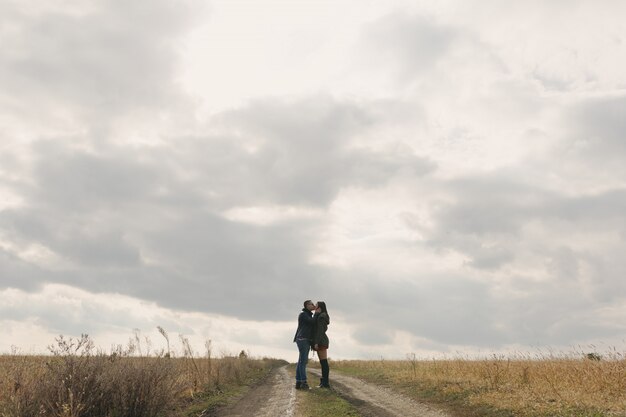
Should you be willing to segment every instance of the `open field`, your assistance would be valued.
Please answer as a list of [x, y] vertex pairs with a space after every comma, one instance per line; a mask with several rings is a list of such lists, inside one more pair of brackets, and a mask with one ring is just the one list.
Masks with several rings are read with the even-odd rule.
[[[225, 416], [236, 415], [273, 416], [278, 412], [297, 416], [330, 415], [334, 417], [368, 415], [402, 416], [413, 415], [446, 415], [460, 417], [619, 417], [626, 417], [626, 361], [624, 354], [614, 351], [603, 354], [562, 353], [544, 352], [477, 359], [462, 357], [449, 359], [425, 360], [410, 354], [406, 360], [331, 361], [331, 383], [337, 389], [295, 393], [293, 386], [293, 366], [285, 367], [286, 362], [272, 359], [250, 359], [244, 351], [235, 356], [213, 357], [209, 341], [203, 353], [195, 353], [183, 338], [181, 353], [142, 351], [138, 337], [126, 347], [119, 346], [107, 354], [95, 349], [90, 339], [85, 336], [79, 339], [58, 338], [47, 356], [9, 355], [0, 356], [0, 417], [156, 417]], [[310, 380], [317, 379], [316, 363], [312, 362]]]
[[596, 417], [605, 416], [626, 416], [626, 361], [623, 354], [614, 351], [601, 355], [593, 354], [588, 356], [577, 353], [540, 353], [533, 355], [495, 356], [479, 360], [464, 358], [444, 360], [420, 360], [413, 355], [402, 361], [333, 361], [331, 365], [331, 379], [333, 370], [392, 388], [411, 398], [447, 409], [454, 415], [465, 416], [520, 416], [524, 417], [563, 416]]
[[206, 410], [224, 403], [231, 397], [240, 394], [245, 387], [264, 377], [271, 369], [284, 362], [270, 359], [251, 359], [243, 352], [239, 356], [212, 358], [209, 343], [203, 355], [195, 355], [187, 345], [182, 356], [176, 357], [164, 352], [149, 355], [138, 355], [139, 345], [120, 347], [107, 354], [95, 350], [88, 337], [76, 340], [59, 338], [48, 356], [28, 356], [16, 354], [0, 356], [0, 417], [28, 417], [32, 416], [79, 417], [113, 416], [117, 417], [198, 416]]

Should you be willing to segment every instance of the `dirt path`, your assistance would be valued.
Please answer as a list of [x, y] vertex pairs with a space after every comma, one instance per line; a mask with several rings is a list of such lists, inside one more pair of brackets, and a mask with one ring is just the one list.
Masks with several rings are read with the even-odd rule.
[[[450, 417], [448, 414], [412, 400], [389, 389], [365, 382], [360, 379], [343, 375], [333, 371], [331, 375], [331, 383], [336, 393], [356, 407], [362, 417]], [[296, 405], [296, 398], [293, 377], [285, 365], [273, 371], [264, 382], [253, 388], [236, 403], [210, 413], [210, 417], [294, 417]], [[309, 368], [310, 373], [319, 375], [319, 370]]]
[[295, 403], [296, 399], [293, 381], [293, 376], [288, 373], [286, 365], [273, 371], [268, 377], [265, 382], [254, 388], [250, 391], [240, 400], [236, 403], [215, 412], [210, 416], [219, 417], [293, 417], [295, 408]]
[[[339, 374], [331, 371], [331, 385], [338, 394], [356, 407], [363, 417], [449, 417], [449, 415], [441, 411], [420, 403], [414, 401], [389, 389], [368, 383], [360, 379]], [[319, 375], [321, 373], [316, 369], [309, 369], [309, 372]]]

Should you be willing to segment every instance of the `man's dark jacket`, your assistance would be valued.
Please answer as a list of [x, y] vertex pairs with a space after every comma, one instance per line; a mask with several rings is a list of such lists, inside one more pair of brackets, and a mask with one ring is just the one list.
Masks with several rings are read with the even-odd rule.
[[303, 339], [311, 341], [313, 333], [313, 327], [315, 323], [315, 319], [313, 317], [313, 313], [305, 308], [304, 307], [298, 317], [298, 327], [294, 337], [294, 342], [299, 339]]

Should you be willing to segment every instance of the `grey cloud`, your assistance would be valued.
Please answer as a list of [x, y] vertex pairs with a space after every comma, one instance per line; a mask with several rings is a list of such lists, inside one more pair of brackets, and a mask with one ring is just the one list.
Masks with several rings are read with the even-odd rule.
[[[71, 263], [68, 270], [56, 275], [37, 274], [39, 282], [63, 282], [97, 292], [114, 291], [156, 301], [162, 305], [181, 309], [216, 312], [250, 318], [257, 317], [258, 300], [267, 299], [269, 306], [264, 313], [274, 319], [293, 311], [292, 299], [299, 300], [319, 287], [318, 277], [329, 272], [310, 263], [312, 232], [318, 225], [315, 220], [290, 220], [275, 225], [257, 226], [228, 221], [219, 214], [232, 207], [280, 204], [325, 207], [343, 187], [374, 187], [383, 185], [396, 175], [420, 178], [435, 169], [431, 162], [402, 147], [379, 151], [352, 147], [352, 141], [378, 119], [369, 116], [367, 107], [348, 102], [338, 102], [327, 97], [313, 97], [300, 100], [265, 100], [217, 118], [223, 133], [192, 137], [179, 137], [174, 146], [129, 149], [101, 143], [97, 152], [74, 147], [66, 142], [39, 142], [32, 146], [32, 166], [18, 166], [19, 175], [29, 179], [18, 185], [7, 183], [25, 202], [19, 209], [6, 209], [0, 213], [0, 228], [10, 239], [23, 245], [40, 244]], [[246, 147], [250, 144], [255, 146], [253, 153]]]
[[97, 220], [89, 221], [89, 215], [79, 218], [69, 216], [64, 218], [60, 213], [42, 210], [22, 209], [24, 210], [6, 210], [0, 213], [0, 228], [11, 241], [20, 245], [41, 244], [55, 253], [77, 264], [97, 266], [109, 266], [113, 267], [137, 265], [139, 261], [139, 251], [125, 240], [120, 225], [104, 225], [94, 226]]
[[7, 287], [23, 289], [24, 290], [33, 291], [40, 287], [44, 277], [44, 271], [40, 268], [30, 264], [20, 259], [16, 256], [0, 248], [0, 288], [7, 288]]
[[559, 77], [555, 75], [542, 73], [541, 71], [536, 69], [532, 74], [532, 78], [536, 80], [543, 86], [545, 90], [550, 91], [566, 92], [572, 89], [573, 83], [574, 85], [574, 80], [568, 79], [565, 77]]
[[370, 325], [356, 326], [356, 328], [351, 335], [361, 345], [370, 346], [385, 345], [393, 342], [393, 335], [390, 329], [371, 325], [371, 322]]
[[623, 214], [626, 212], [626, 188], [615, 188], [600, 193], [573, 197], [565, 196], [556, 196], [545, 204], [545, 214], [550, 217], [561, 218], [575, 223], [580, 226], [588, 226], [595, 227], [606, 225], [601, 229], [612, 228], [616, 228], [623, 233], [626, 232]]
[[520, 220], [533, 213], [546, 198], [547, 193], [535, 187], [528, 185], [505, 173], [479, 177], [466, 177], [459, 180], [455, 180], [447, 184], [456, 202], [441, 208], [437, 215], [442, 229], [454, 231], [464, 234], [483, 236], [493, 234], [517, 234], [521, 225]]
[[351, 145], [360, 135], [380, 121], [376, 116], [373, 108], [348, 102], [341, 102], [322, 95], [295, 101], [283, 100], [254, 102], [248, 108], [223, 115], [222, 120], [229, 125], [247, 135], [247, 139], [258, 146], [258, 150], [245, 159], [254, 171], [249, 174], [248, 183], [254, 184], [256, 194], [266, 195], [268, 199], [285, 203], [324, 205], [331, 201], [342, 186], [375, 186], [383, 184], [390, 178], [404, 170], [418, 176], [426, 174], [435, 168], [432, 162], [415, 154], [409, 149], [392, 151], [385, 153], [355, 148]]
[[9, 238], [21, 244], [40, 243], [60, 255], [78, 264], [106, 266], [129, 266], [138, 264], [140, 255], [137, 248], [130, 243], [125, 233], [129, 226], [141, 216], [140, 210], [147, 207], [148, 202], [153, 198], [160, 183], [157, 167], [143, 165], [136, 160], [122, 155], [101, 154], [97, 156], [88, 152], [71, 150], [58, 143], [48, 144], [33, 147], [36, 162], [33, 171], [35, 182], [27, 181], [12, 185], [16, 193], [24, 199], [24, 205], [16, 209], [6, 209], [0, 213], [0, 227]]
[[498, 345], [507, 341], [501, 331], [496, 328], [495, 301], [489, 293], [489, 288], [486, 284], [461, 277], [431, 277], [432, 281], [427, 286], [423, 284], [417, 287], [421, 294], [418, 303], [416, 317], [407, 316], [404, 321], [404, 325], [414, 333], [433, 339], [440, 343], [457, 344], [471, 344], [479, 346]]
[[[609, 300], [599, 300], [584, 291], [580, 280], [565, 280], [557, 279], [537, 281], [531, 277], [515, 276], [503, 276], [508, 282], [504, 287], [513, 291], [507, 298], [494, 291], [494, 285], [487, 280], [478, 280], [458, 275], [442, 275], [400, 280], [396, 277], [390, 281], [361, 274], [366, 283], [334, 281], [334, 301], [328, 306], [341, 311], [349, 319], [355, 330], [352, 335], [361, 344], [374, 346], [388, 344], [390, 340], [390, 331], [403, 330], [423, 339], [425, 343], [435, 345], [444, 350], [447, 346], [464, 345], [493, 349], [512, 344], [531, 345], [564, 345], [576, 343], [582, 337], [611, 337], [624, 326], [601, 321], [597, 314], [598, 307]], [[623, 294], [623, 290], [613, 286], [613, 291]]]
[[63, 243], [63, 245], [57, 248], [62, 253], [68, 256], [74, 261], [79, 264], [84, 264], [94, 266], [104, 266], [108, 267], [133, 266], [137, 265], [141, 262], [139, 249], [125, 241], [123, 236], [118, 233], [104, 233], [96, 236], [79, 237]]
[[[626, 301], [626, 283], [623, 278], [626, 273], [626, 263], [622, 255], [626, 249], [626, 239], [622, 236], [619, 243], [609, 246], [597, 251], [585, 253], [583, 257], [579, 260], [581, 268], [590, 268], [590, 274], [593, 280], [591, 285], [587, 285], [590, 297], [601, 303], [617, 303]], [[584, 276], [581, 279], [582, 283], [588, 277]]]
[[37, 179], [37, 188], [33, 190], [32, 200], [42, 202], [69, 211], [80, 211], [86, 209], [105, 209], [112, 203], [117, 208], [133, 202], [150, 198], [165, 176], [159, 173], [157, 162], [153, 161], [144, 165], [141, 160], [141, 154], [127, 155], [121, 148], [117, 152], [94, 154], [89, 152], [72, 150], [62, 145], [43, 142], [35, 146], [34, 150], [40, 162], [35, 166], [35, 175]]
[[391, 330], [403, 330], [438, 344], [469, 344], [477, 346], [496, 346], [509, 341], [509, 336], [497, 327], [497, 301], [490, 295], [488, 285], [463, 277], [448, 276], [408, 277], [393, 277], [388, 280], [364, 271], [351, 271], [350, 277], [336, 277], [333, 282], [335, 300], [332, 307], [341, 311], [348, 316], [357, 329], [352, 336], [361, 343], [371, 345], [388, 343]]
[[579, 158], [588, 160], [602, 167], [606, 160], [616, 160], [624, 163], [626, 156], [626, 141], [624, 137], [626, 133], [626, 96], [617, 96], [586, 100], [572, 108], [566, 116], [566, 122], [570, 123], [571, 129], [569, 135], [563, 140], [577, 146], [574, 150]]
[[[46, 282], [59, 282], [97, 292], [127, 294], [175, 309], [219, 313], [250, 319], [279, 320], [294, 316], [301, 300], [320, 293], [355, 326], [354, 338], [369, 346], [389, 343], [394, 330], [403, 330], [440, 344], [465, 344], [493, 347], [508, 343], [574, 341], [577, 333], [601, 336], [615, 334], [617, 326], [592, 320], [599, 305], [622, 302], [626, 293], [624, 251], [626, 192], [617, 186], [597, 194], [566, 195], [537, 183], [538, 175], [522, 175], [521, 168], [446, 181], [428, 176], [437, 168], [431, 160], [400, 146], [376, 149], [358, 147], [382, 126], [416, 121], [414, 106], [340, 100], [324, 95], [288, 99], [266, 98], [212, 118], [205, 134], [194, 124], [195, 137], [172, 133], [161, 146], [126, 148], [112, 146], [115, 135], [105, 127], [118, 118], [157, 120], [164, 112], [175, 117], [193, 108], [175, 83], [179, 59], [176, 41], [193, 23], [196, 3], [159, 0], [155, 2], [94, 2], [91, 12], [30, 15], [15, 2], [0, 5], [6, 46], [0, 53], [0, 104], [5, 112], [33, 125], [48, 117], [60, 119], [76, 132], [72, 138], [46, 132], [47, 139], [28, 149], [28, 162], [3, 151], [1, 184], [23, 199], [23, 207], [0, 210], [0, 236], [17, 247], [45, 246], [71, 265], [51, 270], [10, 253], [8, 244], [0, 254], [0, 286], [33, 290]], [[310, 257], [320, 219], [292, 220], [261, 226], [228, 221], [220, 214], [234, 207], [286, 205], [324, 210], [344, 188], [382, 187], [400, 176], [419, 181], [427, 205], [432, 192], [445, 197], [426, 208], [434, 225], [421, 228], [423, 250], [459, 252], [469, 259], [464, 269], [439, 276], [374, 276], [371, 271], [342, 271], [310, 264]], [[403, 85], [442, 63], [461, 37], [458, 28], [447, 27], [428, 17], [396, 13], [372, 22], [363, 33], [360, 45], [368, 50], [360, 62], [381, 70]], [[563, 141], [558, 165], [538, 166], [547, 175], [559, 171], [559, 165], [605, 172], [618, 178], [624, 167], [624, 98], [588, 100], [571, 108], [565, 119], [571, 130]], [[26, 313], [40, 316], [47, 327], [70, 333], [80, 333], [87, 322], [98, 323], [97, 311], [83, 310], [85, 321], [36, 309]], [[546, 277], [512, 275], [507, 266], [524, 266], [524, 256], [536, 260]], [[573, 234], [613, 240], [583, 250], [565, 240]], [[543, 230], [546, 242], [526, 239], [529, 225]], [[495, 282], [511, 290], [510, 298], [500, 298]], [[90, 142], [90, 149], [73, 147], [71, 142]], [[425, 103], [418, 116], [425, 119], [430, 110]], [[122, 316], [111, 320], [123, 324]]]
[[[177, 221], [164, 221], [159, 230], [145, 230], [147, 225], [136, 219], [114, 227], [138, 238], [127, 242], [107, 239], [107, 235], [97, 235], [93, 239], [85, 237], [86, 231], [81, 228], [61, 242], [56, 238], [31, 240], [51, 249], [63, 257], [74, 261], [73, 266], [54, 273], [6, 257], [2, 263], [2, 286], [25, 288], [48, 282], [64, 283], [95, 292], [116, 292], [158, 302], [162, 306], [189, 311], [204, 311], [231, 315], [244, 318], [258, 318], [259, 304], [265, 304], [263, 315], [268, 319], [278, 319], [293, 310], [293, 299], [299, 300], [316, 289], [315, 277], [324, 273], [308, 263], [307, 237], [302, 223], [288, 227], [268, 227], [248, 226], [230, 222], [208, 213], [186, 211], [182, 219]], [[154, 265], [145, 262], [143, 257], [149, 258]], [[89, 222], [81, 226], [88, 229]]]
[[582, 98], [564, 108], [559, 121], [562, 127], [562, 133], [553, 135], [553, 145], [535, 166], [545, 174], [574, 185], [579, 184], [584, 188], [596, 187], [600, 184], [603, 189], [613, 188], [623, 185], [621, 180], [626, 174], [626, 147], [624, 139], [626, 132], [626, 125], [624, 121], [626, 113], [626, 98], [623, 94], [617, 95], [607, 95]]
[[[25, 245], [36, 243], [73, 262], [71, 269], [61, 274], [34, 273], [32, 278], [39, 282], [63, 282], [94, 291], [115, 291], [157, 301], [162, 305], [188, 310], [208, 311], [232, 314], [241, 317], [256, 317], [260, 300], [264, 298], [269, 306], [265, 313], [272, 317], [290, 310], [289, 300], [301, 298], [315, 284], [310, 282], [317, 269], [308, 264], [307, 232], [312, 226], [302, 222], [290, 222], [273, 227], [260, 227], [231, 222], [211, 212], [210, 201], [203, 200], [201, 188], [185, 187], [176, 182], [176, 172], [168, 171], [162, 176], [155, 173], [162, 167], [151, 164], [132, 164], [132, 158], [57, 151], [52, 157], [40, 159], [34, 171], [40, 175], [35, 185], [24, 191], [26, 208], [7, 209], [0, 213], [0, 228], [11, 240]], [[13, 286], [20, 278], [21, 270], [13, 268], [2, 278], [2, 284]], [[169, 188], [172, 195], [164, 201], [155, 191], [162, 187]], [[190, 189], [197, 193], [191, 205], [188, 196]], [[176, 204], [178, 191], [186, 205]], [[157, 263], [153, 268], [145, 263], [146, 257]]]
[[310, 265], [307, 260], [308, 252], [309, 230], [314, 226], [301, 222], [284, 226], [263, 227], [233, 223], [207, 213], [192, 213], [151, 236], [149, 249], [168, 261], [182, 278], [175, 285], [188, 288], [178, 294], [175, 290], [166, 295], [172, 299], [167, 303], [176, 303], [177, 308], [190, 308], [227, 313], [246, 318], [258, 317], [259, 304], [264, 304], [264, 315], [275, 319], [281, 313], [288, 313], [293, 307], [293, 300], [298, 300], [317, 287], [315, 277], [323, 273], [320, 268]]
[[496, 269], [512, 261], [515, 257], [514, 252], [503, 245], [499, 245], [494, 247], [487, 247], [480, 245], [482, 246], [474, 246], [472, 253], [472, 261], [469, 263], [472, 267], [485, 270]]
[[[520, 292], [499, 305], [499, 313], [503, 323], [507, 328], [507, 332], [518, 341], [530, 345], [542, 345], [557, 344], [564, 345], [577, 343], [581, 338], [601, 338], [614, 336], [621, 325], [602, 320], [598, 310], [606, 303], [623, 301], [624, 288], [616, 285], [618, 281], [613, 281], [612, 290], [617, 295], [614, 300], [598, 298], [593, 287], [588, 285], [589, 277], [574, 276], [568, 277], [553, 276], [547, 279], [537, 280], [530, 277], [517, 276], [509, 277], [508, 288]], [[596, 280], [595, 276], [590, 280]]]
[[444, 26], [431, 17], [401, 12], [397, 12], [383, 17], [370, 23], [365, 29], [360, 40], [362, 50], [367, 51], [362, 58], [366, 67], [391, 67], [395, 73], [397, 80], [404, 82], [409, 81], [422, 72], [431, 68], [445, 55], [458, 36], [458, 29]]
[[[576, 333], [600, 337], [615, 334], [615, 328], [608, 323], [599, 323], [594, 319], [599, 306], [623, 302], [626, 296], [626, 289], [622, 277], [626, 267], [623, 256], [617, 255], [626, 249], [624, 213], [626, 201], [626, 191], [618, 188], [595, 194], [566, 195], [524, 182], [521, 178], [503, 172], [483, 177], [469, 177], [439, 185], [443, 189], [447, 189], [453, 199], [447, 204], [440, 205], [434, 216], [435, 224], [427, 235], [425, 246], [440, 250], [452, 250], [468, 257], [468, 272], [476, 271], [488, 279], [506, 283], [498, 286], [511, 290], [512, 298], [508, 300], [498, 300], [488, 293], [477, 293], [478, 299], [487, 300], [503, 321], [493, 337], [488, 326], [485, 335], [493, 344], [505, 341], [527, 343], [576, 343]], [[525, 269], [531, 258], [538, 276], [516, 276], [512, 271]], [[446, 320], [462, 322], [463, 318], [446, 311], [442, 315], [441, 328], [446, 328]], [[590, 245], [587, 241], [604, 243]]]
[[501, 173], [483, 177], [468, 177], [442, 185], [449, 188], [450, 195], [454, 196], [454, 202], [440, 206], [435, 215], [436, 224], [428, 238], [428, 244], [442, 248], [448, 246], [467, 254], [473, 259], [473, 266], [481, 268], [489, 268], [501, 266], [513, 260], [525, 227], [532, 223], [544, 224], [548, 230], [553, 226], [567, 221], [573, 233], [587, 230], [591, 233], [596, 232], [610, 232], [614, 230], [624, 233], [626, 225], [623, 218], [626, 207], [626, 190], [616, 189], [593, 195], [568, 196], [525, 183], [508, 173]]
[[12, 30], [4, 31], [3, 50], [0, 56], [0, 104], [18, 113], [43, 118], [71, 114], [85, 119], [100, 126], [109, 118], [122, 116], [131, 111], [137, 113], [148, 108], [156, 112], [175, 103], [184, 104], [185, 99], [173, 81], [179, 54], [173, 39], [187, 31], [202, 3], [193, 1], [179, 2], [164, 0], [127, 3], [117, 0], [90, 2], [85, 13], [68, 13], [67, 9], [50, 10], [43, 13], [31, 13], [18, 2], [3, 3], [0, 19]]
[[14, 242], [23, 243], [27, 242], [31, 239], [35, 241], [42, 240], [47, 240], [52, 238], [52, 232], [47, 221], [49, 218], [46, 213], [35, 210], [24, 210], [6, 209], [0, 212], [0, 224], [5, 235]]

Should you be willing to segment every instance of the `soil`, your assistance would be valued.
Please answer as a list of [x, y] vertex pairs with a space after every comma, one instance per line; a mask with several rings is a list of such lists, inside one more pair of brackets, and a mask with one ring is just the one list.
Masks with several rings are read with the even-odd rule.
[[[368, 383], [356, 378], [335, 373], [331, 373], [331, 382], [332, 388], [336, 393], [354, 406], [363, 417], [451, 417], [447, 414], [424, 404], [419, 403], [387, 388]], [[211, 413], [211, 417], [293, 417], [295, 412], [296, 399], [293, 374], [292, 376], [285, 365], [273, 371], [264, 382], [253, 388], [237, 402]], [[309, 368], [310, 373], [319, 374], [318, 370]]]
[[293, 380], [293, 376], [288, 373], [286, 365], [273, 371], [262, 383], [253, 388], [237, 402], [226, 407], [217, 410], [210, 414], [211, 417], [247, 417], [253, 416], [258, 417], [293, 417], [295, 409], [296, 396]]
[[[360, 379], [339, 374], [331, 371], [330, 379], [332, 388], [339, 395], [350, 403], [365, 417], [451, 417], [446, 413], [424, 404], [420, 403], [387, 388], [368, 383]], [[309, 372], [319, 375], [319, 370], [310, 369]]]

